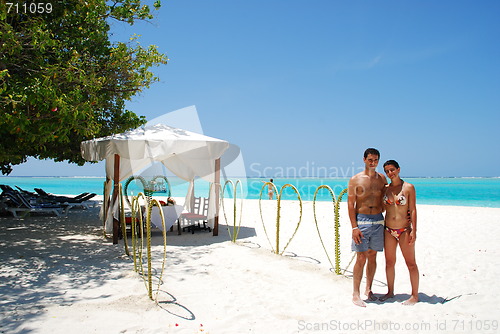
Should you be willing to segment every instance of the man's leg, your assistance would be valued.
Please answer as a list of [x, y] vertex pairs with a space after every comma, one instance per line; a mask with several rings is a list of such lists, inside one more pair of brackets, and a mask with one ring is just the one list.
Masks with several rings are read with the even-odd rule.
[[357, 252], [356, 261], [353, 270], [353, 303], [358, 306], [362, 307], [366, 307], [366, 305], [360, 296], [360, 286], [363, 274], [364, 267], [367, 259], [367, 252]]
[[372, 289], [372, 285], [377, 266], [376, 259], [377, 253], [375, 250], [369, 249], [367, 252], [367, 256], [366, 283], [365, 295], [367, 296], [369, 300], [373, 301], [378, 299], [373, 295]]

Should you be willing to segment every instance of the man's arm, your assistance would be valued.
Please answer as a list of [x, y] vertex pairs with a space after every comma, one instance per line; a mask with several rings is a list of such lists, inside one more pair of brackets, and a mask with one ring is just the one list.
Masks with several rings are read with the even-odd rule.
[[352, 231], [352, 238], [356, 244], [361, 244], [361, 239], [363, 235], [359, 229], [357, 223], [356, 215], [356, 211], [355, 207], [357, 198], [356, 193], [356, 182], [352, 177], [348, 185], [348, 204], [347, 202], [349, 218], [351, 223]]

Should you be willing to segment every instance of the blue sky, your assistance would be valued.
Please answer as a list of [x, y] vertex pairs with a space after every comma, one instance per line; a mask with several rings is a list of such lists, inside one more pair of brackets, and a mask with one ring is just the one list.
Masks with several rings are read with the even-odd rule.
[[[362, 167], [362, 155], [365, 148], [376, 147], [382, 152], [381, 160], [395, 159], [400, 162], [403, 176], [500, 176], [499, 140], [500, 108], [500, 1], [345, 1], [323, 0], [163, 0], [163, 5], [152, 22], [127, 27], [120, 23], [113, 23], [114, 39], [125, 40], [133, 33], [140, 33], [142, 45], [154, 44], [171, 59], [169, 64], [155, 69], [160, 81], [129, 103], [128, 108], [150, 119], [183, 107], [196, 105], [205, 134], [227, 140], [241, 147], [248, 175], [271, 177], [287, 168], [306, 169], [310, 172], [321, 169], [345, 171]], [[13, 175], [104, 175], [100, 166], [78, 167], [46, 162], [31, 161], [14, 169]]]

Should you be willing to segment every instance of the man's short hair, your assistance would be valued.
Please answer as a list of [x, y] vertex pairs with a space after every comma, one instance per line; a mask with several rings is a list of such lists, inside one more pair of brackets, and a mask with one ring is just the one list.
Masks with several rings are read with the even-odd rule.
[[365, 160], [369, 154], [376, 155], [377, 155], [379, 159], [380, 157], [380, 153], [377, 149], [373, 148], [369, 148], [365, 150], [364, 155]]

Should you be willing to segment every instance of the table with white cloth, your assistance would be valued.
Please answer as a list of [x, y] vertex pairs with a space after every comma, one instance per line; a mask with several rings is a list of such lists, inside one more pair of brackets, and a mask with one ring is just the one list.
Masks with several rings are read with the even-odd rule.
[[[178, 219], [183, 210], [183, 206], [179, 205], [174, 205], [170, 206], [161, 206], [165, 220], [165, 224], [166, 230], [170, 229]], [[163, 229], [161, 218], [158, 207], [154, 206], [152, 209], [151, 218], [151, 223], [158, 228]]]

